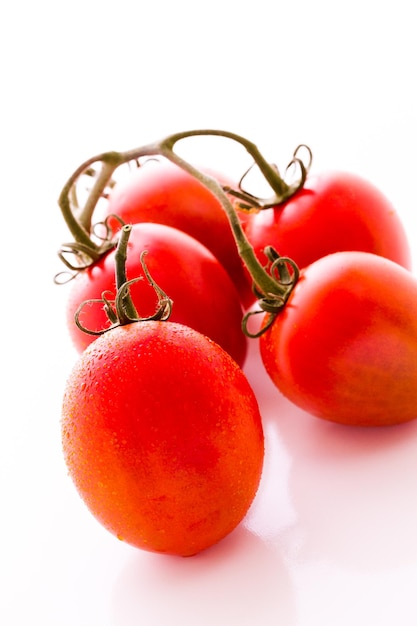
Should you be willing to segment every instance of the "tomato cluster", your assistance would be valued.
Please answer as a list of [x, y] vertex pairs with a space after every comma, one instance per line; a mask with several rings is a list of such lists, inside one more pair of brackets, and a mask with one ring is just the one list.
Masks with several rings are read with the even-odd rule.
[[[411, 271], [411, 253], [401, 221], [387, 198], [366, 180], [346, 172], [329, 172], [314, 176], [296, 155], [292, 162], [300, 165], [301, 179], [289, 186], [274, 167], [266, 163], [253, 144], [235, 134], [216, 131], [191, 131], [128, 153], [105, 153], [86, 162], [71, 176], [60, 198], [60, 206], [76, 242], [62, 247], [60, 256], [74, 274], [67, 310], [67, 326], [80, 356], [68, 380], [63, 405], [62, 428], [64, 454], [71, 478], [91, 512], [108, 530], [126, 542], [147, 550], [185, 556], [195, 554], [222, 539], [242, 521], [255, 497], [262, 477], [264, 438], [258, 401], [243, 371], [249, 341], [258, 341], [265, 370], [282, 394], [311, 415], [340, 424], [373, 427], [398, 424], [417, 418], [417, 283]], [[176, 141], [189, 135], [219, 134], [241, 143], [252, 156], [274, 192], [270, 199], [260, 199], [221, 174], [193, 166], [179, 158], [173, 150]], [[83, 208], [74, 201], [76, 182], [88, 171], [96, 180]], [[123, 180], [115, 180], [112, 175], [127, 162], [139, 165]], [[256, 334], [249, 331], [250, 320], [260, 312], [262, 321]], [[104, 237], [97, 236], [96, 218], [104, 229]], [[142, 162], [143, 156], [160, 158]]]

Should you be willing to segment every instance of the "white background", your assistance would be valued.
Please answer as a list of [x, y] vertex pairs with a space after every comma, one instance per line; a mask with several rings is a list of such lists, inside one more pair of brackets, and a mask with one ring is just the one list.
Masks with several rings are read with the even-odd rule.
[[[267, 441], [265, 470], [260, 490], [246, 521], [221, 544], [189, 560], [141, 552], [123, 544], [104, 531], [85, 509], [67, 476], [60, 449], [60, 406], [65, 380], [76, 357], [65, 330], [64, 311], [67, 288], [53, 286], [52, 277], [60, 268], [55, 250], [69, 237], [55, 202], [61, 188], [78, 163], [103, 150], [134, 148], [175, 131], [210, 127], [238, 132], [255, 142], [269, 160], [285, 166], [298, 142], [308, 143], [314, 152], [314, 171], [333, 168], [354, 170], [378, 185], [394, 203], [407, 228], [415, 257], [417, 251], [416, 188], [417, 93], [415, 63], [417, 51], [413, 2], [356, 0], [342, 3], [319, 0], [237, 2], [212, 0], [204, 5], [186, 0], [33, 2], [4, 3], [0, 11], [1, 96], [0, 101], [1, 302], [0, 567], [0, 622], [6, 626], [124, 626], [177, 624], [207, 626], [288, 626], [415, 625], [417, 621], [417, 423], [385, 430], [362, 430], [334, 427], [289, 407], [265, 378], [253, 343], [246, 371], [259, 397]], [[202, 139], [195, 153], [234, 173], [240, 164]]]

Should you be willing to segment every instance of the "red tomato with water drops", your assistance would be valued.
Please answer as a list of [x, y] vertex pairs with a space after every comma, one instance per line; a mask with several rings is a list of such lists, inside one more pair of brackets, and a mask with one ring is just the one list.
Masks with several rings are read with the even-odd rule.
[[110, 330], [90, 345], [81, 356], [68, 380], [63, 403], [62, 432], [64, 454], [70, 475], [79, 493], [92, 513], [103, 526], [120, 539], [136, 547], [155, 552], [186, 556], [193, 555], [215, 544], [235, 529], [245, 516], [256, 494], [261, 477], [264, 454], [264, 441], [260, 414], [255, 396], [245, 376], [234, 360], [214, 342], [188, 327], [167, 321], [146, 321], [133, 323]]
[[[152, 222], [168, 225], [182, 230], [202, 243], [216, 256], [229, 274], [240, 296], [243, 305], [247, 306], [254, 301], [251, 284], [239, 255], [228, 217], [220, 203], [211, 191], [185, 170], [167, 160], [149, 160], [132, 172], [130, 176], [116, 184], [110, 193], [103, 217], [113, 214], [117, 215], [126, 223]], [[205, 170], [209, 174], [222, 184], [232, 186], [222, 175]], [[121, 227], [116, 220], [109, 220], [114, 229]]]
[[[247, 339], [241, 330], [242, 310], [238, 294], [228, 274], [211, 252], [202, 244], [182, 231], [162, 224], [142, 223], [133, 226], [128, 243], [126, 268], [127, 278], [145, 277], [140, 258], [142, 251], [147, 250], [146, 265], [153, 279], [174, 303], [170, 319], [191, 327], [206, 335], [218, 343], [242, 366], [247, 354]], [[112, 250], [92, 266], [78, 275], [74, 280], [67, 306], [67, 322], [73, 342], [78, 351], [84, 350], [95, 338], [79, 329], [74, 322], [75, 313], [82, 302], [94, 299], [100, 299], [103, 292], [107, 292], [108, 297], [114, 297], [116, 289], [115, 272], [115, 250]], [[146, 280], [139, 280], [131, 285], [130, 290], [133, 301], [142, 318], [155, 314], [157, 296]], [[101, 303], [92, 303], [83, 307], [80, 316], [82, 326], [91, 330], [99, 330], [110, 325]]]
[[329, 172], [314, 176], [309, 175], [303, 188], [297, 192], [285, 203], [276, 207], [262, 210], [251, 217], [245, 227], [246, 234], [262, 264], [267, 263], [263, 250], [267, 244], [273, 247], [282, 255], [293, 259], [300, 268], [305, 267], [320, 258], [334, 252], [355, 250], [373, 253], [392, 260], [408, 269], [411, 269], [411, 253], [404, 228], [390, 201], [371, 183], [352, 173]]
[[417, 282], [411, 273], [392, 261], [369, 253], [352, 251], [336, 253], [322, 258], [301, 271], [300, 277], [282, 310], [260, 339], [261, 356], [268, 374], [284, 396], [306, 411], [323, 419], [354, 426], [385, 426], [409, 421], [417, 418]]

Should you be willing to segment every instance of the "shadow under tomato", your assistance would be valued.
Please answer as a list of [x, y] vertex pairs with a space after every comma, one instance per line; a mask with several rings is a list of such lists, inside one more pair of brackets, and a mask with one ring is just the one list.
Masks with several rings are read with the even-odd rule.
[[115, 583], [112, 601], [112, 623], [118, 626], [136, 626], [144, 617], [155, 626], [174, 622], [192, 626], [229, 626], [234, 623], [243, 626], [252, 626], [257, 623], [267, 626], [280, 623], [290, 626], [296, 623], [294, 599], [288, 573], [277, 551], [241, 526], [220, 543], [193, 557], [186, 558], [165, 556], [148, 553], [135, 553]]

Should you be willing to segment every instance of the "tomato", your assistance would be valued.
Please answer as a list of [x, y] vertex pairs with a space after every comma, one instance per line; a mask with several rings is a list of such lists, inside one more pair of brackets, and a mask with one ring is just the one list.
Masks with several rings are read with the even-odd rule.
[[322, 258], [301, 271], [300, 277], [282, 310], [260, 339], [261, 356], [267, 372], [282, 394], [304, 410], [318, 417], [340, 423], [359, 426], [373, 426], [392, 425], [417, 418], [417, 282], [411, 273], [392, 261], [369, 253], [352, 251], [336, 253]]
[[[142, 223], [133, 226], [128, 243], [126, 268], [127, 278], [145, 277], [139, 256], [144, 250], [148, 251], [145, 261], [152, 278], [174, 302], [170, 320], [187, 325], [208, 336], [219, 344], [242, 366], [247, 355], [247, 339], [241, 330], [242, 310], [238, 294], [229, 276], [219, 262], [205, 246], [182, 231], [162, 224]], [[82, 302], [92, 299], [99, 299], [104, 291], [115, 295], [115, 251], [111, 251], [99, 261], [76, 277], [68, 300], [67, 311], [67, 324], [75, 346], [80, 352], [96, 338], [80, 330], [74, 323], [75, 313]], [[131, 296], [141, 317], [151, 316], [156, 310], [156, 294], [144, 279], [131, 285]], [[102, 304], [86, 305], [80, 314], [80, 321], [87, 329], [96, 330], [110, 326]]]
[[102, 525], [121, 540], [145, 550], [184, 556], [193, 555], [219, 541], [234, 529], [244, 517], [256, 494], [261, 476], [264, 453], [264, 440], [258, 404], [246, 377], [231, 357], [215, 343], [192, 329], [172, 322], [145, 321], [120, 326], [107, 332], [90, 345], [80, 357], [69, 377], [63, 401], [62, 422], [63, 449], [70, 476], [89, 509]]
[[[116, 214], [126, 223], [151, 222], [164, 224], [175, 227], [189, 234], [201, 242], [214, 254], [229, 273], [240, 295], [242, 302], [245, 307], [254, 302], [251, 285], [238, 252], [228, 217], [221, 205], [212, 192], [186, 171], [167, 160], [150, 160], [138, 168], [126, 179], [117, 183], [109, 195], [107, 204], [101, 217]], [[209, 173], [223, 184], [232, 184], [218, 174]], [[114, 229], [118, 228], [117, 220], [109, 220]]]
[[320, 175], [308, 177], [304, 187], [282, 205], [273, 208], [261, 210], [248, 221], [245, 228], [246, 234], [262, 264], [267, 263], [263, 250], [267, 244], [274, 247], [281, 256], [291, 257], [300, 268], [305, 267], [321, 257], [334, 252], [353, 250], [369, 252], [388, 258], [409, 269], [411, 265], [411, 253], [403, 225], [389, 200], [371, 183], [352, 173], [334, 172], [325, 172]]

